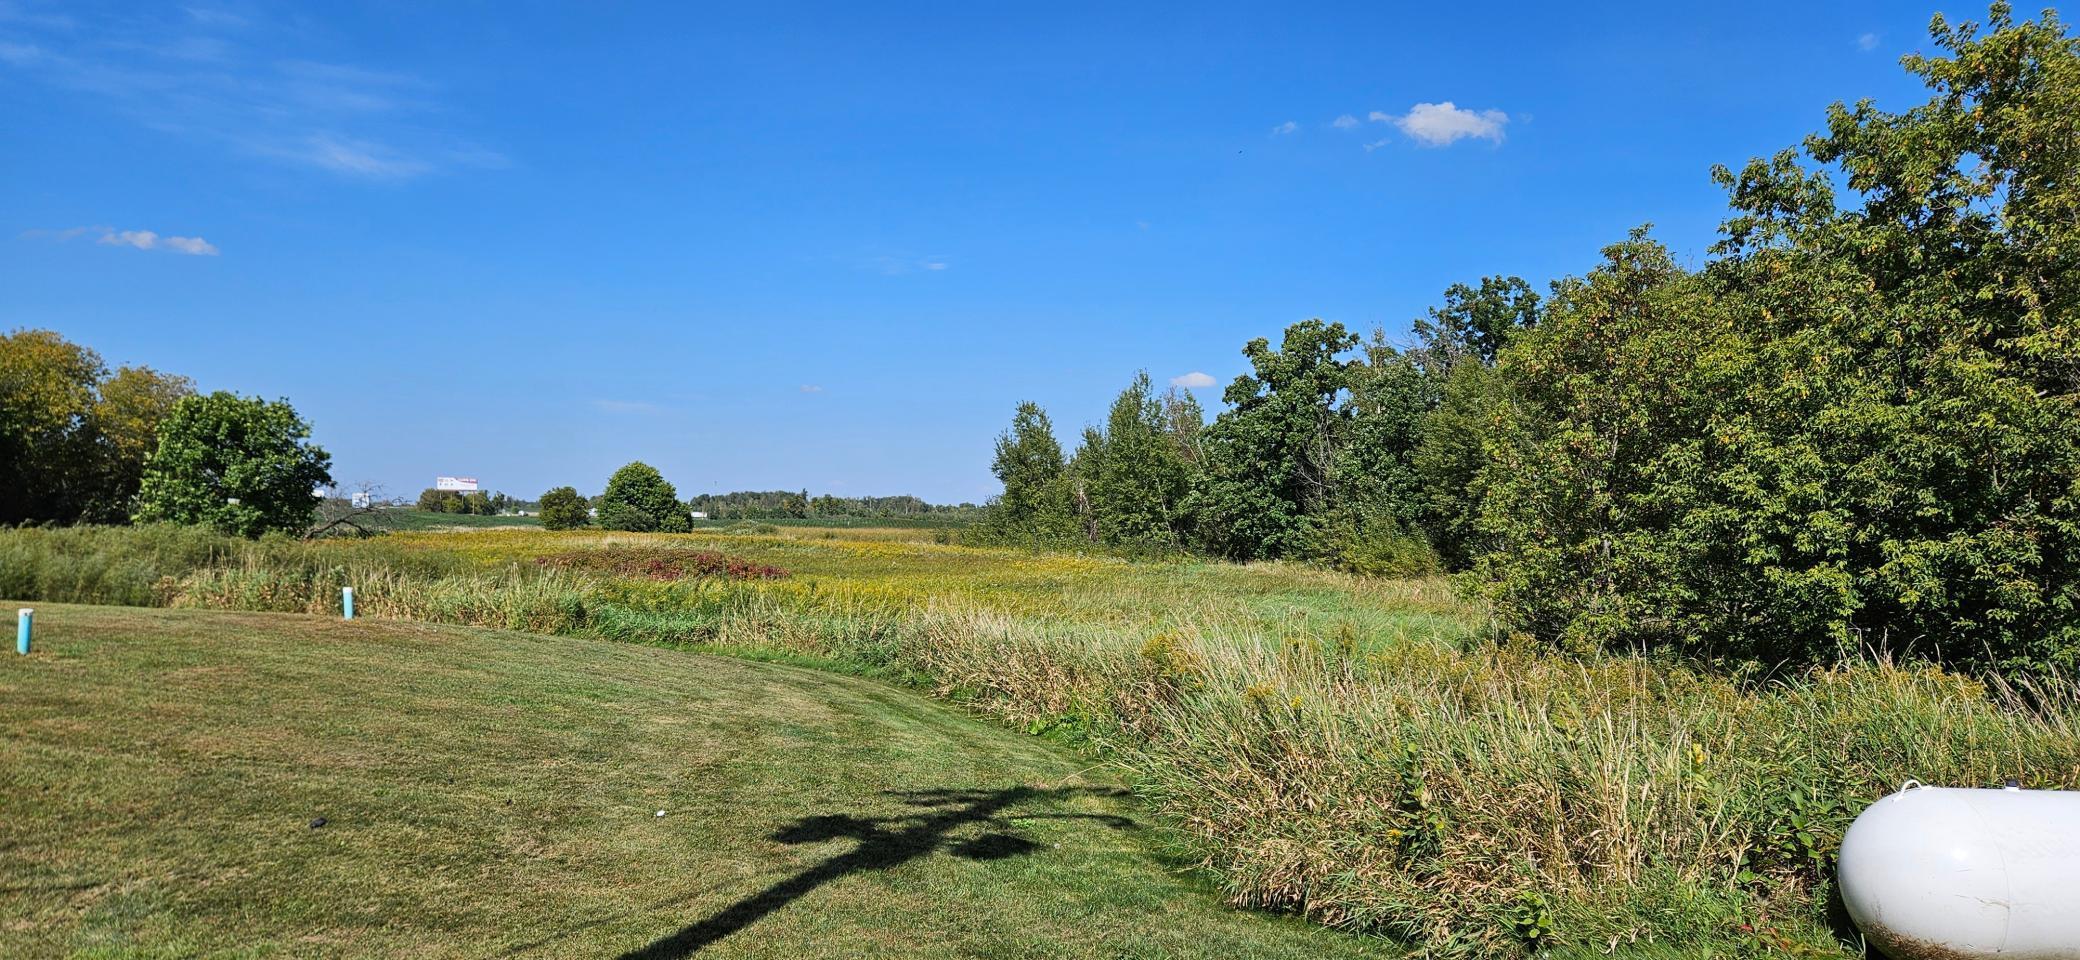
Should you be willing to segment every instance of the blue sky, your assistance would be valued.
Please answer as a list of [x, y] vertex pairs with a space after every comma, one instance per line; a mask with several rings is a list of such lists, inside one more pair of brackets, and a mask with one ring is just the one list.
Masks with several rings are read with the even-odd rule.
[[1798, 142], [1835, 99], [1905, 104], [1919, 92], [1895, 60], [1923, 48], [1931, 8], [1912, 3], [1592, 4], [677, 4], [414, 3], [115, 5], [0, 0], [0, 327], [51, 327], [119, 362], [190, 374], [200, 387], [291, 399], [335, 458], [335, 476], [411, 495], [439, 474], [467, 474], [524, 496], [564, 482], [595, 493], [615, 466], [635, 458], [657, 465], [684, 493], [775, 488], [981, 501], [997, 489], [987, 470], [991, 441], [1022, 398], [1046, 405], [1067, 443], [1140, 368], [1161, 381], [1199, 371], [1223, 384], [1242, 369], [1241, 344], [1314, 315], [1399, 336], [1448, 283], [1508, 272], [1539, 282], [1590, 267], [1597, 249], [1644, 221], [1691, 262], [1703, 257], [1724, 206], [1706, 171]]

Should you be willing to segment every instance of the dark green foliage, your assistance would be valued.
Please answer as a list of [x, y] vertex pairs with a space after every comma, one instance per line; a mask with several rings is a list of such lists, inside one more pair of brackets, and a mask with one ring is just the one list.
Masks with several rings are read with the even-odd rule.
[[[1416, 346], [1400, 352], [1379, 335], [1365, 348], [1340, 325], [1311, 320], [1244, 348], [1252, 369], [1226, 390], [1227, 409], [1176, 457], [1149, 458], [1159, 419], [1143, 377], [1064, 467], [1049, 433], [1043, 458], [1032, 445], [1000, 443], [999, 476], [1021, 478], [1000, 519], [1071, 517], [1060, 536], [1114, 547], [1163, 542], [1165, 517], [1193, 548], [1236, 559], [1307, 558], [1375, 574], [1472, 567], [1503, 628], [1574, 650], [1651, 648], [1736, 666], [1824, 663], [1862, 649], [1990, 671], [2080, 670], [2080, 44], [2052, 14], [2024, 23], [1996, 3], [1986, 28], [1933, 22], [1936, 55], [1902, 61], [1933, 90], [1928, 102], [1901, 113], [1837, 104], [1807, 147], [1716, 173], [1733, 207], [1710, 263], [1686, 271], [1642, 230], [1606, 250], [1603, 265], [1540, 296], [1514, 276], [1454, 286], [1415, 328]], [[1180, 468], [1191, 490], [1178, 507], [1168, 497]]]
[[1485, 516], [1495, 547], [1482, 564], [1507, 624], [1570, 645], [1670, 647], [1700, 656], [1772, 663], [1825, 660], [1858, 646], [1990, 670], [2080, 667], [2080, 276], [2080, 49], [2055, 19], [2017, 24], [1997, 5], [1988, 34], [1935, 23], [1936, 43], [1950, 55], [1906, 61], [1936, 92], [1926, 104], [1896, 115], [1862, 104], [1832, 110], [1829, 131], [1807, 142], [1811, 158], [1845, 172], [1857, 206], [1840, 207], [1828, 174], [1804, 169], [1791, 152], [1718, 174], [1734, 205], [1716, 261], [1695, 277], [1676, 270], [1659, 249], [1635, 237], [1589, 280], [1567, 285], [1543, 328], [1503, 354], [1513, 411], [1497, 421]]
[[654, 468], [639, 461], [624, 466], [614, 473], [596, 502], [598, 524], [602, 529], [647, 532], [687, 532], [690, 528], [690, 515], [687, 507], [677, 499], [676, 489]]
[[22, 330], [0, 335], [0, 524], [39, 522], [121, 522], [131, 513], [147, 458], [157, 446], [157, 425], [192, 388], [188, 379], [163, 374], [146, 367], [123, 367], [110, 374], [97, 353], [46, 330]]
[[720, 494], [699, 494], [691, 498], [690, 509], [706, 514], [709, 520], [764, 520], [797, 518], [790, 511], [791, 499], [807, 498], [807, 509], [802, 518], [813, 520], [836, 519], [924, 521], [956, 523], [974, 519], [982, 509], [968, 503], [953, 505], [932, 504], [910, 495], [847, 497], [827, 494], [808, 497], [805, 491], [742, 491]]
[[1260, 337], [1243, 348], [1253, 370], [1231, 382], [1223, 397], [1230, 407], [1203, 433], [1204, 467], [1188, 505], [1197, 520], [1200, 542], [1216, 553], [1236, 559], [1303, 556], [1317, 548], [1317, 535], [1334, 501], [1339, 442], [1351, 413], [1342, 403], [1351, 385], [1353, 362], [1340, 357], [1359, 342], [1339, 324], [1312, 320], [1289, 326], [1279, 350]]
[[1441, 383], [1436, 406], [1422, 419], [1413, 465], [1420, 477], [1420, 525], [1443, 565], [1453, 570], [1466, 569], [1490, 544], [1481, 534], [1478, 521], [1488, 479], [1484, 471], [1491, 457], [1486, 445], [1499, 427], [1498, 418], [1506, 415], [1507, 388], [1504, 379], [1491, 367], [1476, 362], [1454, 365]]
[[542, 495], [539, 502], [539, 517], [544, 528], [550, 530], [564, 530], [580, 528], [590, 524], [589, 503], [573, 487], [563, 486], [549, 490]]
[[1423, 373], [1425, 407], [1409, 464], [1419, 476], [1413, 496], [1417, 524], [1444, 564], [1454, 569], [1465, 569], [1481, 551], [1476, 519], [1483, 498], [1481, 472], [1490, 458], [1485, 446], [1506, 389], [1492, 369], [1504, 350], [1526, 331], [1539, 326], [1546, 302], [1521, 278], [1494, 276], [1481, 279], [1478, 289], [1457, 283], [1445, 291], [1444, 303], [1413, 324], [1418, 345], [1408, 353], [1408, 360]]
[[226, 533], [254, 538], [267, 531], [301, 532], [309, 523], [319, 499], [314, 488], [331, 485], [329, 454], [309, 441], [310, 428], [286, 401], [272, 402], [221, 392], [181, 399], [158, 429], [158, 446], [143, 471], [136, 521], [205, 525]]
[[1419, 366], [1440, 380], [1464, 362], [1493, 367], [1502, 351], [1522, 332], [1537, 326], [1542, 313], [1542, 299], [1522, 278], [1493, 276], [1481, 279], [1478, 289], [1455, 283], [1444, 294], [1444, 306], [1429, 309], [1426, 317], [1417, 319], [1412, 327], [1421, 347], [1413, 353]]
[[[1088, 532], [1096, 542], [1125, 547], [1169, 549], [1181, 546], [1185, 533], [1183, 502], [1191, 483], [1192, 466], [1187, 457], [1196, 435], [1196, 409], [1187, 409], [1175, 393], [1167, 397], [1157, 396], [1145, 371], [1114, 401], [1104, 431], [1087, 433], [1085, 444], [1076, 457], [1075, 473], [1082, 482], [1079, 510], [1088, 518]], [[1175, 432], [1181, 427], [1192, 432], [1184, 437]]]
[[502, 493], [486, 493], [479, 491], [466, 492], [430, 488], [422, 491], [416, 502], [416, 508], [421, 511], [473, 516], [496, 516], [509, 507], [516, 505], [516, 501]]
[[1697, 472], [1669, 444], [1697, 433], [1700, 420], [1710, 416], [1713, 393], [1695, 381], [1699, 359], [1723, 340], [1701, 282], [1677, 269], [1664, 249], [1640, 233], [1605, 251], [1606, 263], [1583, 279], [1559, 284], [1546, 323], [1504, 354], [1501, 369], [1510, 386], [1509, 406], [1489, 426], [1490, 463], [1484, 470], [1483, 531], [1494, 539], [1478, 565], [1499, 615], [1509, 625], [1570, 646], [1622, 645], [1650, 632], [1679, 635], [1698, 626], [1684, 617], [1682, 572], [1711, 561], [1695, 532], [1675, 529], [1684, 514], [1668, 484], [1693, 480]]
[[976, 533], [980, 542], [1064, 543], [1088, 536], [1086, 531], [1079, 530], [1072, 506], [1073, 492], [1060, 445], [1053, 432], [1051, 421], [1036, 403], [1026, 402], [1019, 404], [1011, 428], [998, 438], [991, 470], [1004, 486], [1004, 493], [992, 503]]
[[1425, 505], [1423, 483], [1414, 459], [1423, 437], [1423, 425], [1435, 404], [1436, 383], [1413, 360], [1387, 343], [1382, 333], [1377, 333], [1365, 349], [1365, 361], [1350, 367], [1350, 391], [1343, 437], [1336, 439], [1337, 454], [1332, 492], [1333, 499], [1315, 553], [1342, 567], [1363, 573], [1404, 576], [1435, 571], [1438, 559], [1419, 531]]

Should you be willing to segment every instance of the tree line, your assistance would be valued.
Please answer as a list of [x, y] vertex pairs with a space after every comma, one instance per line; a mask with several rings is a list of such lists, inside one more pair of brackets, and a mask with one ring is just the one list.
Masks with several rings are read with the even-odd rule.
[[1303, 558], [1369, 572], [1459, 571], [1506, 631], [1571, 649], [1653, 649], [1747, 664], [1813, 663], [1864, 649], [1994, 671], [2080, 668], [2080, 188], [2080, 47], [2053, 14], [2022, 23], [1997, 4], [1985, 29], [1934, 22], [1935, 54], [1902, 61], [1932, 91], [1928, 101], [1901, 112], [1837, 103], [1803, 147], [1712, 172], [1730, 202], [1717, 242], [1701, 267], [1684, 267], [1643, 228], [1605, 249], [1596, 268], [1538, 290], [1514, 276], [1451, 287], [1402, 346], [1316, 319], [1244, 346], [1250, 369], [1226, 387], [1220, 414], [1205, 424], [1185, 394], [1157, 395], [1139, 375], [1067, 456], [1042, 409], [1024, 403], [997, 444], [993, 470], [1005, 486], [980, 531], [1001, 541], [1201, 552], [1234, 559]]
[[536, 505], [513, 498], [502, 492], [440, 490], [436, 488], [426, 488], [420, 493], [414, 504], [415, 509], [422, 511], [462, 515], [497, 516], [509, 511], [530, 509]]
[[945, 505], [933, 504], [911, 495], [846, 497], [826, 494], [813, 496], [805, 489], [800, 491], [742, 491], [718, 494], [698, 494], [690, 500], [689, 506], [713, 519], [742, 520], [836, 518], [884, 519], [932, 517], [954, 517], [978, 515], [981, 508], [973, 504]]
[[329, 454], [309, 441], [309, 427], [286, 401], [267, 401], [224, 392], [197, 394], [188, 378], [134, 365], [110, 371], [98, 353], [48, 330], [19, 329], [0, 336], [0, 525], [147, 522], [199, 524], [250, 537], [269, 531], [301, 531], [308, 525], [319, 500], [317, 489], [331, 485]]
[[956, 506], [934, 505], [914, 496], [862, 497], [812, 496], [806, 491], [746, 491], [722, 494], [702, 494], [680, 502], [676, 488], [652, 467], [637, 460], [614, 472], [600, 496], [587, 498], [568, 485], [545, 492], [540, 501], [540, 515], [544, 526], [552, 530], [594, 526], [609, 530], [671, 532], [690, 531], [695, 511], [716, 520], [846, 518], [886, 519], [928, 516], [961, 518], [978, 514], [981, 508], [969, 503]]

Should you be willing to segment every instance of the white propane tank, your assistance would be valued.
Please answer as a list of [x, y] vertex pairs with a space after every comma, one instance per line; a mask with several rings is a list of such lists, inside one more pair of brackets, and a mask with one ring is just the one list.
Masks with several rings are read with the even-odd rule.
[[2004, 960], [2080, 960], [2080, 791], [1933, 788], [1910, 782], [1899, 791], [1874, 803], [1852, 822], [1839, 853], [1839, 886], [1846, 910], [1871, 945], [1897, 960], [1928, 958], [2000, 958]]

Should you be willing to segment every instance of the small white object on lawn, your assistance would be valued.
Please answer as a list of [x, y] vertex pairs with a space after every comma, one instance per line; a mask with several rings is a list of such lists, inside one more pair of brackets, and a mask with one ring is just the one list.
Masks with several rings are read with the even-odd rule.
[[661, 809], [655, 812], [655, 816], [661, 818], [666, 815], [666, 811]]

